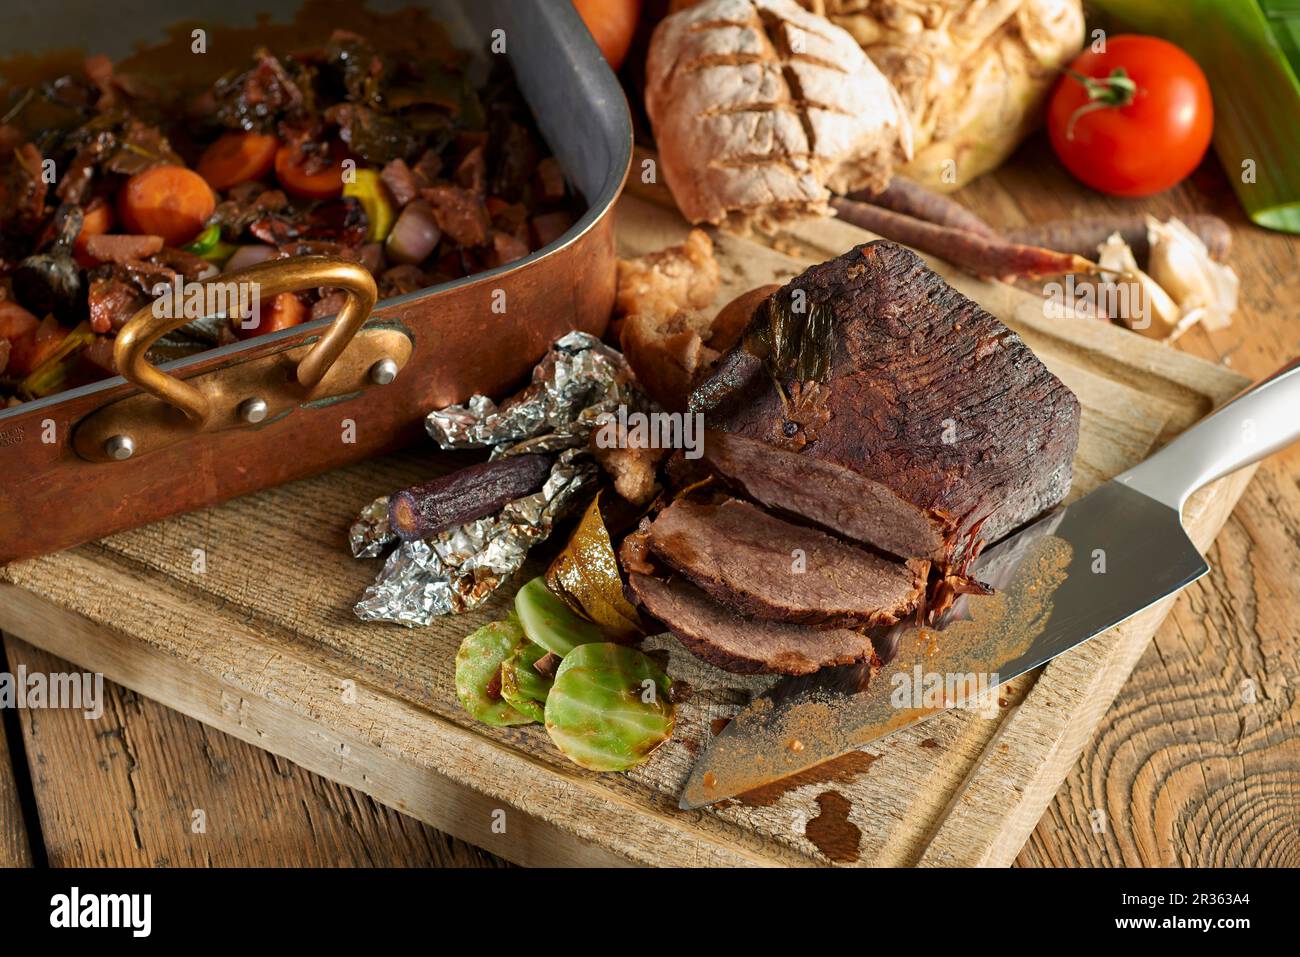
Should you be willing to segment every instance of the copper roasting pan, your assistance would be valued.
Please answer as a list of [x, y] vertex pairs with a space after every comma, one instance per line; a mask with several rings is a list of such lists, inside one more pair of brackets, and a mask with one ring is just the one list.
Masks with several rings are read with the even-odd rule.
[[[140, 313], [118, 339], [120, 376], [0, 412], [0, 564], [60, 549], [392, 450], [421, 436], [424, 412], [480, 392], [500, 396], [519, 383], [553, 340], [572, 328], [603, 334], [614, 299], [615, 253], [612, 210], [631, 164], [632, 126], [620, 88], [568, 0], [423, 0], [462, 49], [485, 49], [493, 30], [503, 29], [516, 78], [546, 140], [588, 206], [580, 220], [556, 242], [513, 264], [374, 304], [374, 282], [360, 266], [322, 257], [282, 260], [256, 267], [262, 292], [337, 285], [350, 295], [341, 314], [155, 368], [142, 358], [150, 342], [169, 327]], [[77, 3], [65, 16], [36, 15], [13, 6], [0, 14], [0, 56], [73, 46], [117, 58], [165, 38], [164, 27], [177, 21], [177, 5], [167, 0], [125, 0], [112, 4]], [[183, 6], [187, 23], [251, 27], [261, 12], [280, 18], [274, 0], [191, 0]], [[412, 2], [372, 2], [371, 10], [401, 9]], [[293, 3], [281, 7], [289, 20]]]

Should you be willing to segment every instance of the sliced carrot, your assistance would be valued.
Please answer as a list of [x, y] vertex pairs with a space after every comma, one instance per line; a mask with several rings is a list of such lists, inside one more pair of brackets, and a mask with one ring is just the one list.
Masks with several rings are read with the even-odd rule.
[[41, 322], [36, 316], [12, 300], [0, 300], [0, 339], [15, 340], [36, 329]]
[[84, 207], [83, 223], [74, 245], [75, 250], [79, 252], [84, 250], [86, 243], [91, 236], [108, 234], [113, 227], [115, 220], [112, 206], [102, 197], [97, 197]]
[[223, 135], [207, 148], [197, 164], [197, 171], [214, 189], [223, 190], [245, 182], [260, 179], [272, 169], [279, 143], [278, 137], [271, 135], [248, 132], [230, 132]]
[[102, 262], [98, 259], [87, 252], [87, 245], [91, 237], [110, 233], [116, 224], [116, 218], [111, 204], [103, 197], [95, 197], [84, 208], [83, 225], [74, 243], [73, 256], [78, 265], [85, 269], [93, 268]]
[[233, 315], [230, 320], [232, 330], [239, 339], [247, 339], [292, 327], [304, 322], [308, 316], [307, 309], [297, 294], [290, 292], [277, 294], [268, 303], [261, 303], [257, 315], [251, 320], [241, 320]]
[[71, 330], [63, 326], [52, 316], [47, 316], [43, 321], [12, 342], [11, 352], [6, 374], [15, 377], [27, 377], [56, 352]]
[[319, 157], [306, 155], [291, 145], [280, 146], [275, 155], [275, 169], [278, 180], [285, 191], [300, 198], [313, 199], [328, 199], [338, 197], [343, 191], [343, 148], [336, 143], [331, 146], [327, 165], [312, 172], [312, 167], [320, 161]]
[[195, 172], [177, 165], [160, 165], [133, 176], [118, 193], [118, 215], [127, 230], [134, 233], [161, 236], [168, 246], [177, 247], [192, 239], [203, 227], [205, 222], [215, 209], [215, 197], [207, 182]]

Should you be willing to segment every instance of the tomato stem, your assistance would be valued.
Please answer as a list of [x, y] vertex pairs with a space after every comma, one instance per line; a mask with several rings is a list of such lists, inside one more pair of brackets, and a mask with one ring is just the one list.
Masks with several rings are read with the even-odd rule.
[[1088, 102], [1081, 106], [1071, 115], [1066, 128], [1066, 140], [1073, 140], [1075, 124], [1081, 116], [1100, 109], [1121, 108], [1129, 105], [1133, 102], [1137, 89], [1136, 83], [1130, 78], [1123, 67], [1115, 67], [1108, 77], [1101, 78], [1089, 77], [1072, 70], [1067, 71], [1069, 75], [1083, 85], [1089, 97]]

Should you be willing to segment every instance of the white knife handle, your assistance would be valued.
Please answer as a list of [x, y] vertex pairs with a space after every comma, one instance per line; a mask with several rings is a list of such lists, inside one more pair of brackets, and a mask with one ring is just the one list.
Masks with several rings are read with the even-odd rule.
[[1300, 359], [1296, 359], [1269, 377], [1249, 387], [1167, 444], [1150, 458], [1119, 476], [1119, 481], [1179, 511], [1190, 495], [1205, 484], [1261, 459], [1300, 439]]

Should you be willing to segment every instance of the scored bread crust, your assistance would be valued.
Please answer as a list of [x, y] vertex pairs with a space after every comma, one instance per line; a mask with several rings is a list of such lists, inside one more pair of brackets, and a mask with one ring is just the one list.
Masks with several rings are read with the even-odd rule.
[[1043, 103], [1062, 72], [1083, 46], [1085, 22], [1080, 0], [802, 0], [800, 4], [822, 15], [851, 34], [899, 92], [911, 119], [916, 155], [899, 173], [939, 191], [955, 189], [1001, 163], [1040, 122]]
[[665, 18], [654, 31], [647, 63], [646, 105], [655, 133], [663, 174], [683, 214], [694, 223], [707, 222], [737, 232], [774, 232], [793, 219], [830, 215], [828, 190], [884, 189], [896, 163], [911, 156], [911, 127], [899, 95], [848, 33], [790, 0], [708, 0]]

